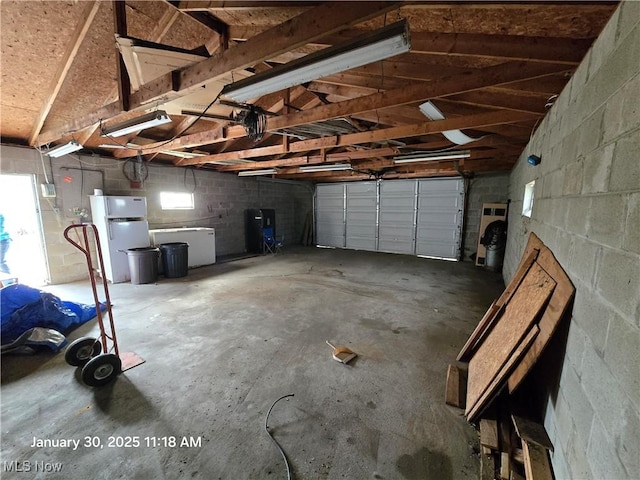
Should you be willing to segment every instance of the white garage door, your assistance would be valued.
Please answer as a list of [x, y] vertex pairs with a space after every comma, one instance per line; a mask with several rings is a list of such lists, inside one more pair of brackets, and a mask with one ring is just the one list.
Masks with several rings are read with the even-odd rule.
[[374, 181], [368, 182], [346, 183], [346, 248], [357, 249], [376, 251], [376, 226], [377, 204], [377, 183]]
[[464, 190], [463, 181], [458, 179], [430, 179], [418, 181], [417, 223], [416, 240], [416, 254], [440, 258], [457, 259], [459, 255], [463, 212]]
[[316, 240], [317, 244], [322, 246], [345, 247], [345, 191], [344, 184], [322, 184], [316, 186]]
[[319, 184], [316, 188], [316, 236], [318, 245], [408, 254], [450, 259], [459, 259], [464, 198], [463, 179], [447, 179], [400, 180], [343, 184]]

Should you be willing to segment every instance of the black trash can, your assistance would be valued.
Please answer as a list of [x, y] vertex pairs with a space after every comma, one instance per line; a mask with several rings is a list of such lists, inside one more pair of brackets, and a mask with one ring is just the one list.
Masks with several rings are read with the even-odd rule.
[[156, 283], [158, 276], [158, 258], [160, 254], [160, 249], [153, 247], [130, 248], [126, 252], [128, 260], [130, 275], [132, 284], [141, 284]]
[[173, 242], [159, 245], [162, 261], [165, 278], [175, 278], [187, 276], [188, 270], [188, 244], [183, 242]]

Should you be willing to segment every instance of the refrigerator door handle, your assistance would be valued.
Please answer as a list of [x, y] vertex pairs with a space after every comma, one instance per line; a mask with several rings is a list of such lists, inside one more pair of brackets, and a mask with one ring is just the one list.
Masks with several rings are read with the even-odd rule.
[[113, 240], [112, 223], [113, 222], [108, 221], [107, 223], [108, 227], [108, 232], [110, 241], [111, 240]]

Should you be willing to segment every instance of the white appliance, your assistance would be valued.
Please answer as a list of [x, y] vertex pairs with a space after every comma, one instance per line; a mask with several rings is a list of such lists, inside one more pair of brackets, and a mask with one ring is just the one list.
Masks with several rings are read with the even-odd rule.
[[93, 222], [98, 230], [104, 263], [105, 271], [102, 273], [107, 280], [113, 283], [127, 282], [131, 279], [126, 251], [131, 248], [146, 247], [150, 246], [148, 223], [146, 219], [147, 211], [146, 198], [129, 196], [98, 196], [92, 195], [90, 199]]
[[153, 229], [149, 231], [150, 240], [153, 245], [157, 246], [164, 243], [183, 242], [189, 244], [188, 253], [188, 268], [199, 266], [214, 264], [216, 261], [215, 238], [215, 229], [211, 228], [196, 227], [194, 228]]

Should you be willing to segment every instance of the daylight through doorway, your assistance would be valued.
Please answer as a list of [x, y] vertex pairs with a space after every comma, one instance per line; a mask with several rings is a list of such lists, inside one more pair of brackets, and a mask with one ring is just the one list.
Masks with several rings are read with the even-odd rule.
[[18, 282], [34, 287], [38, 287], [46, 284], [48, 276], [44, 250], [40, 211], [35, 190], [34, 177], [30, 175], [16, 175], [0, 175], [0, 212], [4, 217], [4, 228], [9, 235], [10, 239], [5, 259], [10, 273], [0, 273], [3, 279], [17, 278]]

